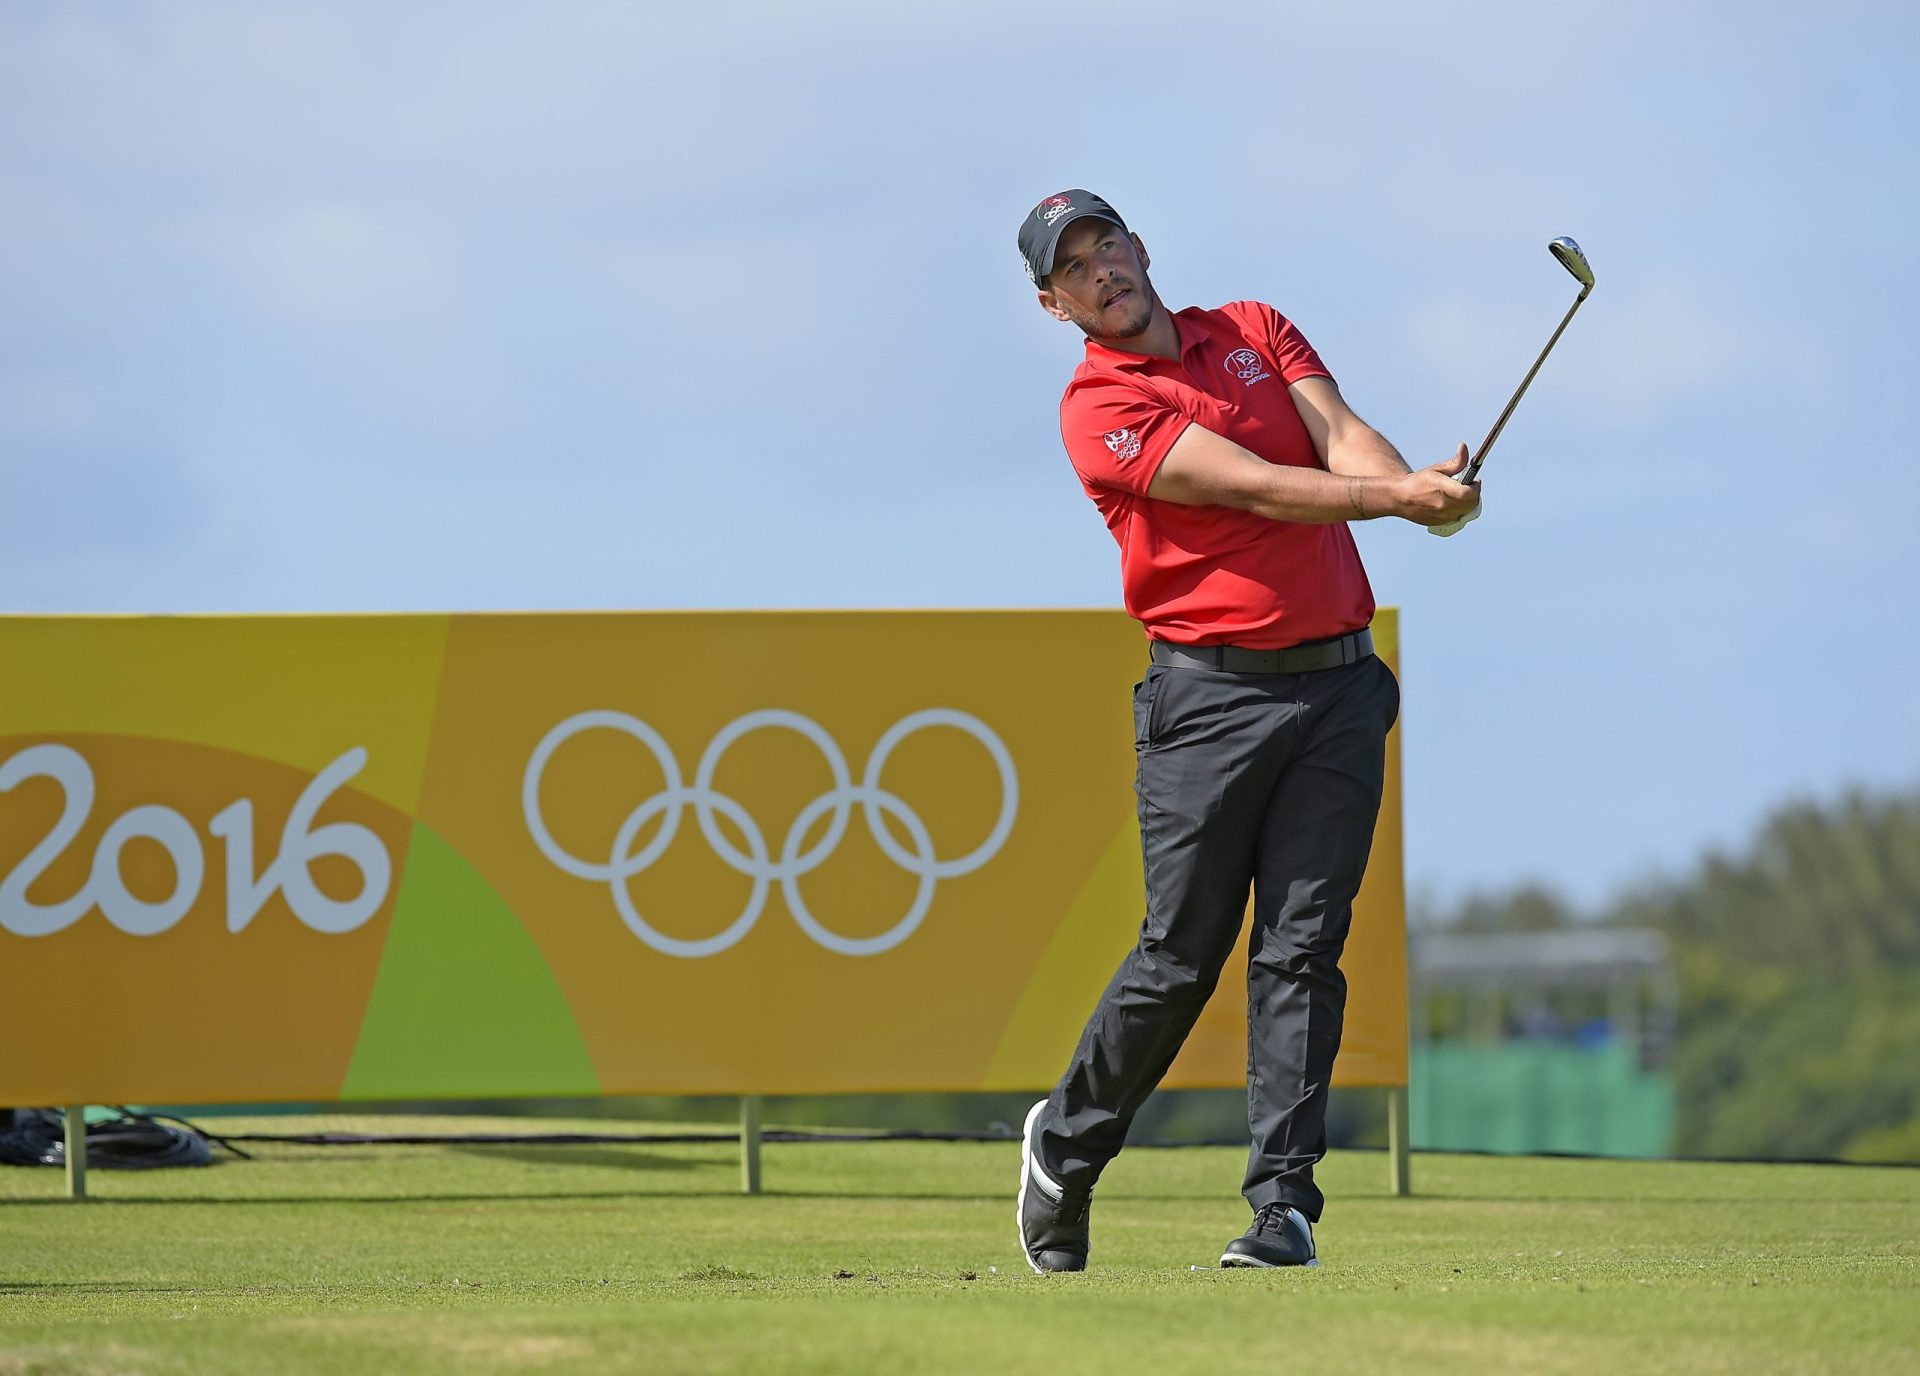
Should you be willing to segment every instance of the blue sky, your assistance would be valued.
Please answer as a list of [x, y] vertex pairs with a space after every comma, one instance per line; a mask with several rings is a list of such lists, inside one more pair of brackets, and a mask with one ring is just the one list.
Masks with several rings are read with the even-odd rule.
[[1358, 531], [1379, 596], [1404, 608], [1409, 880], [1437, 898], [1539, 878], [1588, 903], [1741, 837], [1776, 802], [1920, 780], [1908, 478], [1915, 431], [1920, 11], [1911, 5], [881, 5], [101, 5], [10, 3], [0, 18], [0, 611], [1117, 605], [1116, 551], [1061, 455], [1053, 409], [1080, 346], [1033, 304], [1013, 247], [1021, 213], [1063, 185], [1106, 194], [1145, 238], [1170, 305], [1263, 298], [1299, 322], [1359, 409], [1418, 463], [1480, 438], [1573, 293], [1543, 245], [1562, 232], [1585, 244], [1600, 281], [1489, 462], [1486, 517], [1452, 542], [1391, 522]]

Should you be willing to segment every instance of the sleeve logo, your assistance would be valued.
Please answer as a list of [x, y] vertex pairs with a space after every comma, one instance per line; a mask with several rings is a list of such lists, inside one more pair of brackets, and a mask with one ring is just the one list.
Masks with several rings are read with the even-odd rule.
[[1142, 447], [1142, 441], [1136, 433], [1126, 427], [1106, 433], [1103, 438], [1107, 447], [1121, 460], [1130, 460], [1138, 456]]

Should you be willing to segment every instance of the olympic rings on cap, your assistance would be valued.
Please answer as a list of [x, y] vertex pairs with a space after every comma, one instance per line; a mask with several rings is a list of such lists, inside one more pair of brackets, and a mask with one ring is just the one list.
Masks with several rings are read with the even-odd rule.
[[[541, 852], [558, 868], [578, 878], [608, 885], [621, 918], [638, 939], [661, 953], [686, 959], [715, 955], [739, 943], [756, 924], [776, 881], [797, 924], [821, 947], [848, 956], [878, 955], [906, 941], [925, 918], [939, 880], [975, 871], [996, 855], [1010, 834], [1018, 808], [1018, 778], [1011, 755], [996, 733], [976, 717], [954, 709], [934, 708], [911, 713], [890, 727], [876, 744], [856, 785], [840, 746], [818, 723], [794, 711], [767, 709], [747, 713], [720, 729], [701, 756], [690, 786], [665, 738], [645, 721], [617, 710], [592, 710], [573, 715], [552, 728], [535, 747], [523, 775], [522, 804], [528, 830]], [[590, 730], [614, 730], [630, 736], [646, 748], [661, 769], [665, 787], [633, 808], [621, 824], [605, 864], [582, 859], [562, 848], [549, 832], [539, 805], [539, 787], [547, 763], [563, 743]], [[986, 839], [965, 855], [941, 860], [925, 823], [903, 799], [881, 787], [881, 774], [893, 751], [914, 733], [943, 725], [972, 736], [989, 754], [999, 775], [1003, 798], [998, 816]], [[707, 846], [729, 867], [753, 881], [744, 909], [722, 932], [699, 940], [678, 939], [654, 929], [634, 906], [628, 882], [658, 861], [675, 840], [689, 805]], [[892, 863], [920, 880], [907, 912], [890, 929], [873, 937], [847, 937], [831, 930], [810, 912], [798, 881], [821, 865], [842, 841], [856, 803], [876, 845]], [[802, 808], [788, 829], [775, 859], [763, 830], [740, 803], [712, 786], [725, 752], [751, 732], [778, 728], [805, 737], [826, 760], [834, 785]], [[746, 843], [744, 852], [720, 829], [719, 816], [731, 823]], [[658, 817], [659, 828], [645, 845], [634, 849], [636, 838]], [[827, 825], [818, 840], [802, 850], [807, 835], [824, 816]], [[911, 847], [902, 847], [882, 818], [898, 823]]]

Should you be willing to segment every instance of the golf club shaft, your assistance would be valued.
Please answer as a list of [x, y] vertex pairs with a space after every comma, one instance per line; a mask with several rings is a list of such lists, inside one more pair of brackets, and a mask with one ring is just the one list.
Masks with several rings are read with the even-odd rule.
[[1591, 289], [1584, 287], [1570, 307], [1518, 387], [1458, 481], [1469, 485], [1475, 480], [1486, 457], [1541, 366]]

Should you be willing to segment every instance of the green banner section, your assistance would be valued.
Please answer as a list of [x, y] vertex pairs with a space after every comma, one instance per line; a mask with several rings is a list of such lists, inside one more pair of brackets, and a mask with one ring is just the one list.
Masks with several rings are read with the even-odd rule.
[[416, 823], [391, 929], [341, 1099], [489, 1097], [494, 1095], [591, 1096], [599, 1093], [599, 1081], [567, 1000], [535, 943], [491, 885], [430, 828]]

